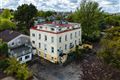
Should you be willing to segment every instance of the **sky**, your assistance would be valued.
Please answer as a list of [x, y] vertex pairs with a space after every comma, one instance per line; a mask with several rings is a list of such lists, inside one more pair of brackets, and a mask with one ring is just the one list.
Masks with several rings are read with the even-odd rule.
[[[71, 11], [75, 11], [78, 6], [79, 8], [80, 4], [80, 2], [83, 0], [0, 0], [0, 8], [6, 8], [13, 9], [17, 9], [18, 6], [24, 4], [30, 4], [30, 3], [34, 4], [37, 8], [39, 10], [43, 10], [47, 11], [47, 10], [62, 11], [66, 12]], [[98, 2], [100, 7], [102, 7], [102, 10], [106, 11], [104, 12], [115, 13], [120, 12], [120, 0], [91, 0], [94, 1]]]

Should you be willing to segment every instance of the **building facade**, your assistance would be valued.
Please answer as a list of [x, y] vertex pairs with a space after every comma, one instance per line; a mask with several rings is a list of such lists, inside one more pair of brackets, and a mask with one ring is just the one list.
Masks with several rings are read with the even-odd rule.
[[33, 55], [32, 47], [30, 43], [30, 37], [26, 35], [20, 33], [16, 31], [8, 30], [6, 30], [0, 33], [0, 39], [5, 42], [7, 43], [9, 49], [8, 52], [10, 55], [8, 56], [13, 57], [14, 57], [19, 61], [21, 62], [19, 63], [24, 63], [28, 61], [32, 60], [32, 53]]
[[76, 23], [60, 22], [62, 23], [58, 22], [54, 22], [50, 23], [46, 23], [38, 25], [35, 26], [30, 29], [30, 38], [33, 48], [34, 46], [37, 50], [37, 54], [42, 57], [54, 63], [59, 62], [60, 60], [61, 55], [60, 57], [60, 55], [64, 54], [68, 54], [70, 51], [75, 49], [76, 45], [82, 44], [81, 43], [81, 28], [80, 24]]

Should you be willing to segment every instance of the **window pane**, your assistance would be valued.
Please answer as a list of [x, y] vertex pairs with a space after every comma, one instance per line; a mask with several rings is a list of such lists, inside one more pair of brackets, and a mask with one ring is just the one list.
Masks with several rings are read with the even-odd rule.
[[47, 46], [48, 45], [44, 44], [44, 50], [47, 50]]
[[80, 35], [80, 30], [79, 32], [79, 37]]
[[35, 44], [35, 41], [32, 41], [33, 44]]
[[41, 43], [39, 43], [39, 48], [41, 48]]
[[39, 39], [41, 39], [41, 34], [39, 34]]
[[70, 37], [72, 40], [72, 34], [71, 32]]
[[35, 37], [35, 35], [36, 34], [32, 33], [32, 36]]
[[54, 37], [51, 37], [51, 41], [53, 44], [54, 40]]
[[51, 52], [54, 53], [54, 47], [51, 47]]
[[20, 60], [18, 61], [22, 61], [22, 57], [18, 59]]
[[61, 42], [61, 37], [59, 37], [59, 42]]
[[75, 37], [77, 37], [77, 32], [75, 32]]
[[28, 59], [29, 57], [29, 55], [25, 56], [25, 59]]
[[67, 44], [65, 44], [65, 50], [67, 50]]
[[45, 41], [47, 41], [47, 36], [45, 34]]
[[65, 41], [67, 41], [67, 35], [65, 35]]

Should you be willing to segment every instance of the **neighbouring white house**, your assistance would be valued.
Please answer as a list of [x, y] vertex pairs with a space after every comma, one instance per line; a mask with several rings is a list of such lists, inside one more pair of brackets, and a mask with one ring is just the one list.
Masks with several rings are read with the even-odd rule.
[[8, 44], [9, 50], [8, 51], [10, 55], [8, 56], [17, 58], [18, 61], [20, 61], [20, 63], [24, 63], [31, 60], [32, 59], [32, 55], [33, 51], [32, 53], [32, 47], [30, 43], [30, 37], [26, 35], [20, 33], [16, 31], [8, 30], [6, 30], [0, 33], [0, 39], [2, 39], [2, 41], [6, 42]]
[[74, 51], [76, 46], [77, 45], [81, 44], [81, 25], [77, 23], [72, 23], [65, 21], [55, 21], [53, 22], [45, 23], [37, 25], [36, 25], [30, 29], [30, 39], [33, 47], [36, 48], [37, 52], [37, 54], [45, 59], [46, 59], [54, 63], [60, 62], [64, 62], [65, 61], [67, 56], [66, 56], [70, 51]]

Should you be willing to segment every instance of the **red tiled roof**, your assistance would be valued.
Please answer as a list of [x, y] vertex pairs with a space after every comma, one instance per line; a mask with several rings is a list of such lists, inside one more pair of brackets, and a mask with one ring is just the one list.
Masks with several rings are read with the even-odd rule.
[[[60, 33], [69, 32], [69, 31], [73, 31], [73, 30], [65, 30], [65, 31], [61, 31], [61, 32], [51, 32], [52, 31], [40, 30], [40, 29], [37, 29], [37, 27], [32, 27], [31, 29], [33, 30], [41, 31], [41, 32], [48, 32], [48, 33], [52, 33], [52, 34], [60, 34]], [[76, 30], [75, 28], [74, 30]], [[77, 29], [79, 29], [77, 28]]]
[[[37, 24], [36, 26], [31, 27], [31, 29], [43, 32], [46, 32], [55, 34], [64, 33], [64, 32], [73, 31], [71, 30], [67, 30], [59, 32], [54, 32], [43, 30], [41, 30], [37, 29]], [[41, 26], [45, 24], [53, 24], [57, 26], [64, 27], [69, 27], [73, 25], [71, 24], [56, 24], [51, 22], [48, 22], [39, 24], [38, 25], [42, 25]]]

